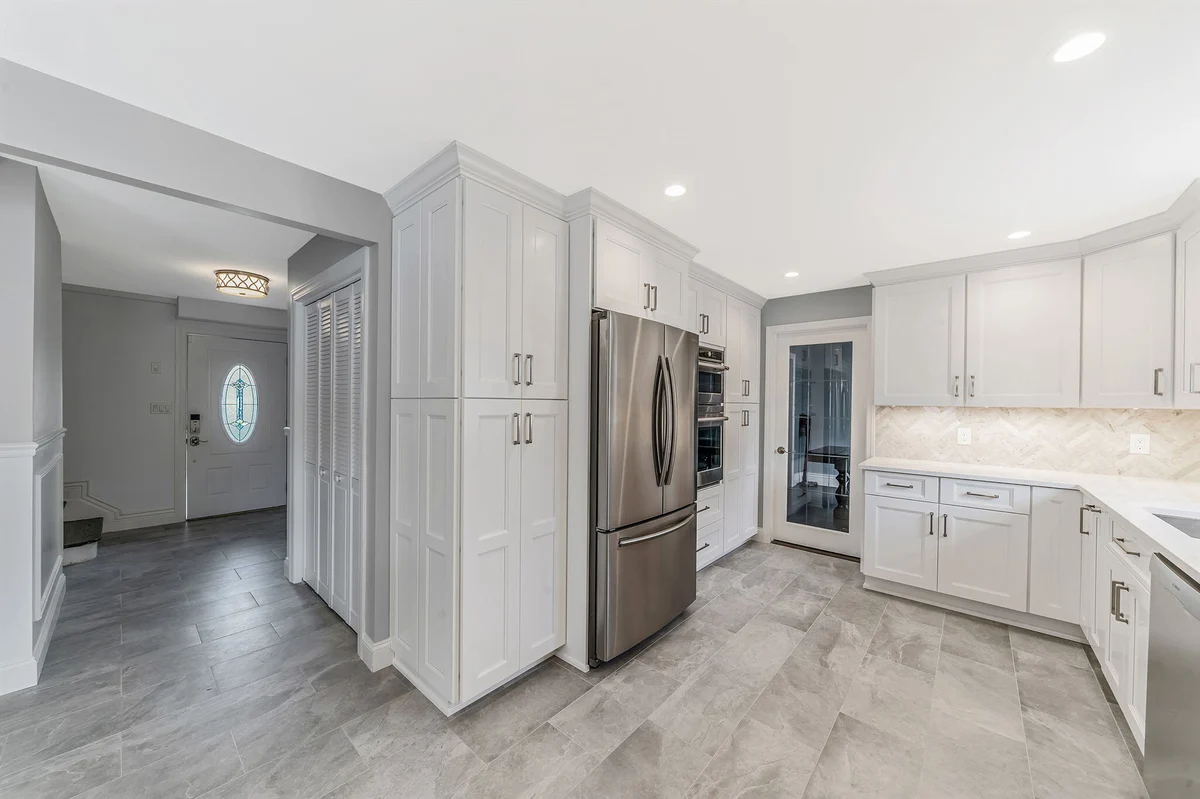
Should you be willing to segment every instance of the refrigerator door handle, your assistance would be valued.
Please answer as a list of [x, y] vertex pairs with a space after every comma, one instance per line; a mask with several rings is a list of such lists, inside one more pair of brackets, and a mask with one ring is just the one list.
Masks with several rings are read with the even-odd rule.
[[660, 354], [656, 368], [652, 397], [653, 407], [652, 417], [653, 445], [653, 455], [656, 484], [660, 488], [663, 484], [664, 464], [662, 407], [664, 388], [663, 384], [664, 376], [662, 359]]
[[682, 521], [663, 530], [657, 532], [631, 538], [623, 538], [618, 540], [618, 547], [623, 547], [659, 538], [675, 532], [689, 524], [693, 519], [696, 514], [690, 514], [687, 518]]
[[664, 472], [663, 485], [670, 485], [672, 481], [673, 470], [677, 448], [677, 400], [675, 379], [669, 356], [664, 356], [667, 388], [668, 392], [666, 406], [669, 410], [669, 438], [667, 442], [670, 448], [667, 452], [666, 465]]

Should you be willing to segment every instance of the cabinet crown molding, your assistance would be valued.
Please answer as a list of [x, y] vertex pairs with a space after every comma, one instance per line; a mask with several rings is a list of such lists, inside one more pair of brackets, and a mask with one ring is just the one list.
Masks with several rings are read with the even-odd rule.
[[605, 220], [621, 228], [627, 232], [651, 242], [691, 262], [700, 249], [652, 221], [605, 195], [594, 188], [589, 187], [567, 197], [565, 203], [565, 220], [570, 221], [589, 214]]
[[1003, 267], [1081, 257], [1103, 250], [1177, 230], [1191, 217], [1200, 212], [1200, 179], [1197, 179], [1163, 212], [1076, 239], [927, 263], [865, 273], [865, 277], [875, 287], [935, 277], [981, 271]]
[[383, 194], [394, 216], [454, 177], [465, 176], [511, 196], [560, 219], [564, 218], [564, 195], [457, 141], [454, 141]]
[[761, 309], [767, 301], [765, 298], [718, 273], [693, 261], [691, 265], [689, 275], [696, 280], [757, 308]]

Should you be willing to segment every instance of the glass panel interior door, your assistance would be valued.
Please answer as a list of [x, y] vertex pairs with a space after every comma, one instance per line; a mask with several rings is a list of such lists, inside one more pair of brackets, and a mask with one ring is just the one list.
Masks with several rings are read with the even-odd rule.
[[852, 460], [852, 389], [853, 343], [843, 342], [790, 346], [787, 500], [786, 517], [788, 522], [840, 533], [849, 533]]

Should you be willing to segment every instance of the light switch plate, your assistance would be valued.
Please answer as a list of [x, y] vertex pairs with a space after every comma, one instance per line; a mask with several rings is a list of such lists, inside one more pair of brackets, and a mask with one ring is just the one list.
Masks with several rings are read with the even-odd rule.
[[172, 407], [170, 403], [152, 403], [150, 412], [153, 414], [170, 414], [172, 411]]
[[972, 432], [971, 428], [961, 427], [957, 429], [957, 441], [959, 445], [972, 445]]
[[1149, 434], [1131, 434], [1129, 450], [1130, 454], [1150, 454], [1151, 444]]

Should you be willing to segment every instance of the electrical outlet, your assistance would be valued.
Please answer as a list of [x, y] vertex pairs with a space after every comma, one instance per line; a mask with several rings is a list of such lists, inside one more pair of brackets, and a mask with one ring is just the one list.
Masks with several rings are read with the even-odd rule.
[[957, 443], [960, 445], [972, 445], [972, 429], [961, 427], [957, 429]]
[[150, 367], [151, 374], [161, 374], [161, 362], [151, 362]]
[[1130, 454], [1150, 454], [1151, 447], [1150, 434], [1131, 434], [1129, 450]]

